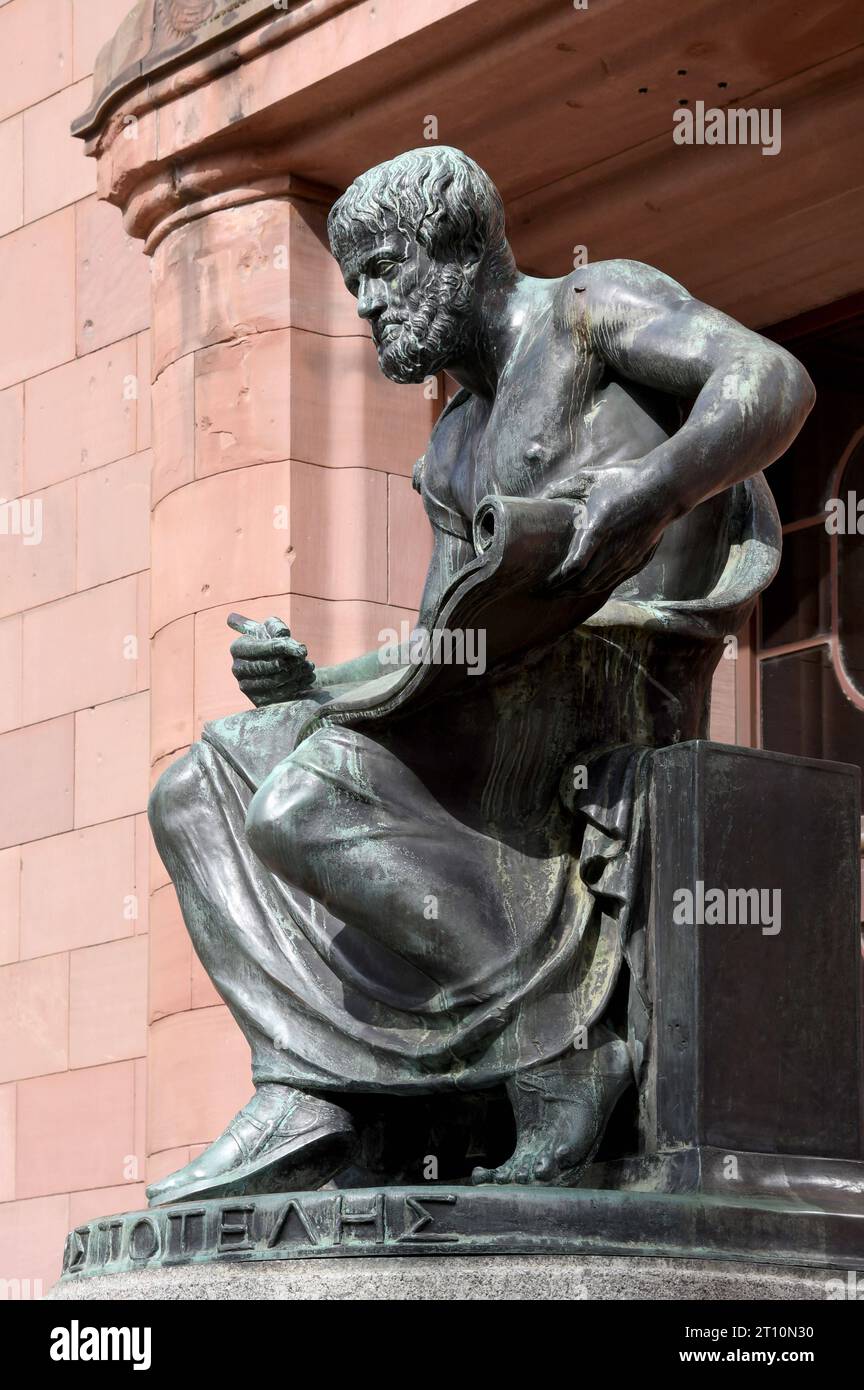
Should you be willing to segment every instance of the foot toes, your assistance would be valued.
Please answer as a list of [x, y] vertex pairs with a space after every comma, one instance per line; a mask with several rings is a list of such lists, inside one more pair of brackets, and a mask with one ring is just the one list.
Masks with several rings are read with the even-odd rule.
[[525, 1180], [514, 1167], [514, 1163], [512, 1159], [506, 1163], [496, 1168], [491, 1168], [478, 1167], [473, 1170], [471, 1177], [472, 1183], [477, 1184], [491, 1183], [500, 1184], [507, 1184], [512, 1182]]

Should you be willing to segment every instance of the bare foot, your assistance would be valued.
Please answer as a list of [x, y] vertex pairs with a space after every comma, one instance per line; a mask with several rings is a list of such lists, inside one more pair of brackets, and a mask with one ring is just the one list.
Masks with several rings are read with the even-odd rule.
[[475, 1168], [472, 1183], [516, 1183], [566, 1186], [575, 1184], [596, 1153], [615, 1105], [633, 1077], [625, 1043], [611, 1036], [592, 1052], [574, 1052], [544, 1067], [521, 1073], [508, 1082], [507, 1088], [516, 1119], [517, 1141], [513, 1156], [495, 1169]]
[[285, 1085], [271, 1083], [260, 1086], [248, 1104], [234, 1118], [220, 1137], [186, 1166], [147, 1188], [150, 1206], [210, 1197], [317, 1188], [335, 1174], [350, 1158], [356, 1139], [350, 1116], [342, 1108], [317, 1096], [309, 1095]]

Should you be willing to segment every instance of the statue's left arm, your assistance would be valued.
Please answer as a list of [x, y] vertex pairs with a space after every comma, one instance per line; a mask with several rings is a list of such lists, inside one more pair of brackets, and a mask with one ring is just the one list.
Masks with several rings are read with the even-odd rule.
[[648, 558], [668, 525], [706, 499], [765, 468], [784, 452], [797, 434], [815, 399], [814, 387], [802, 365], [785, 350], [696, 299], [669, 277], [638, 262], [614, 261], [595, 265], [568, 277], [561, 289], [570, 296], [561, 307], [569, 328], [620, 376], [645, 386], [694, 400], [689, 416], [678, 431], [641, 458], [582, 472], [586, 516], [559, 576], [597, 589], [634, 571]]

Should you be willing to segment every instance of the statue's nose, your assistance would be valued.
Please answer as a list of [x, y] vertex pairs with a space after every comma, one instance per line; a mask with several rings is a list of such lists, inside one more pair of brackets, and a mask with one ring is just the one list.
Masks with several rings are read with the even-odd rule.
[[383, 280], [364, 277], [358, 290], [357, 309], [358, 315], [364, 319], [371, 319], [380, 314], [386, 305]]

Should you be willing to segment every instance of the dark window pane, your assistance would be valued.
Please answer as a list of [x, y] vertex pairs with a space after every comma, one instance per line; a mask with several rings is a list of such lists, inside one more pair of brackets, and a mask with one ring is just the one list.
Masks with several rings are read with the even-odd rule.
[[843, 695], [837, 682], [827, 646], [819, 646], [802, 652], [765, 660], [761, 664], [762, 744], [769, 750], [856, 764], [864, 768], [864, 713]]
[[767, 479], [774, 494], [783, 524], [820, 514], [829, 495], [835, 468], [849, 442], [864, 421], [861, 385], [864, 368], [864, 324], [848, 325], [838, 333], [827, 335], [816, 343], [804, 341], [785, 344], [803, 363], [812, 376], [817, 392], [815, 404], [800, 433], [788, 451], [767, 471]]
[[783, 525], [820, 513], [823, 506], [826, 474], [830, 474], [830, 460], [823, 458], [818, 426], [811, 425], [812, 414], [797, 439], [786, 453], [768, 469], [766, 476], [776, 501]]
[[781, 563], [777, 576], [762, 597], [762, 644], [765, 648], [808, 639], [826, 632], [830, 624], [830, 548], [828, 536], [823, 523], [784, 535]]
[[864, 446], [859, 446], [850, 459], [841, 481], [839, 495], [846, 505], [847, 534], [838, 534], [838, 629], [844, 669], [852, 684], [864, 695], [864, 533], [852, 532], [852, 525], [864, 525], [864, 515], [859, 520], [854, 500], [864, 502]]

